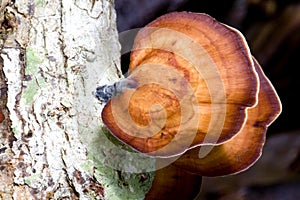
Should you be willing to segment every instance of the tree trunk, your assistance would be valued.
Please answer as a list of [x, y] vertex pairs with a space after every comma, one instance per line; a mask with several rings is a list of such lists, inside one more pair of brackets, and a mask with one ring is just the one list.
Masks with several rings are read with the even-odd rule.
[[127, 170], [122, 170], [114, 165], [116, 156], [113, 152], [125, 148], [116, 141], [112, 143], [102, 124], [100, 115], [102, 106], [92, 95], [97, 85], [118, 80], [122, 76], [119, 63], [120, 49], [116, 27], [116, 17], [112, 0], [30, 0], [5, 0], [0, 3], [0, 119], [0, 199], [130, 199], [143, 199], [150, 186], [153, 177], [151, 173], [134, 173], [136, 163], [127, 163]]

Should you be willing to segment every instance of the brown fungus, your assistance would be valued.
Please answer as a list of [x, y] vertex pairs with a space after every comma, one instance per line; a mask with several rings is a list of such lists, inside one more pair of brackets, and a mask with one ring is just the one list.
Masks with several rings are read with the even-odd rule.
[[163, 200], [170, 199], [174, 200], [179, 199], [195, 199], [199, 192], [201, 188], [202, 181], [202, 177], [198, 175], [189, 173], [184, 170], [180, 170], [172, 165], [166, 167], [156, 171], [155, 177], [152, 183], [152, 187], [145, 196], [145, 200]]
[[[140, 152], [156, 157], [158, 169], [151, 188], [147, 194], [145, 199], [192, 199], [196, 197], [201, 185], [201, 176], [219, 176], [237, 173], [247, 169], [257, 161], [261, 154], [264, 143], [267, 127], [277, 118], [281, 111], [281, 104], [274, 88], [263, 72], [257, 61], [252, 56], [248, 46], [242, 34], [237, 30], [218, 22], [206, 14], [183, 12], [174, 12], [158, 18], [139, 31], [136, 37], [131, 55], [128, 80], [134, 81], [134, 88], [130, 85], [106, 104], [102, 112], [102, 119], [113, 135]], [[161, 161], [172, 165], [162, 168]], [[204, 155], [199, 155], [204, 148]]]
[[247, 121], [245, 125], [236, 136], [226, 143], [214, 147], [205, 158], [199, 158], [199, 151], [201, 147], [195, 148], [188, 151], [179, 158], [173, 165], [184, 169], [190, 172], [205, 176], [217, 176], [233, 174], [246, 170], [258, 160], [262, 153], [263, 146], [265, 142], [267, 127], [277, 118], [281, 111], [281, 103], [272, 85], [263, 72], [257, 61], [254, 59], [256, 72], [258, 73], [260, 82], [260, 88], [258, 98], [258, 102], [256, 106], [252, 107], [247, 110]]
[[220, 23], [211, 17], [205, 14], [182, 12], [175, 12], [160, 17], [139, 31], [136, 37], [131, 55], [131, 60], [129, 70], [129, 77], [137, 82], [136, 89], [125, 89], [123, 93], [111, 99], [106, 105], [102, 112], [102, 118], [104, 123], [117, 138], [141, 152], [152, 156], [165, 157], [179, 155], [192, 148], [203, 145], [216, 145], [226, 142], [236, 135], [244, 127], [247, 117], [247, 108], [254, 106], [257, 102], [258, 86], [258, 78], [248, 46], [243, 36], [238, 31]]

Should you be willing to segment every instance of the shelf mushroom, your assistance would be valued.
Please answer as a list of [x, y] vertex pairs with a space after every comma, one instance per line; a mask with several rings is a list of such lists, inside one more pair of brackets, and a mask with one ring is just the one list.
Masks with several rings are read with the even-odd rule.
[[[164, 199], [168, 198], [172, 199], [190, 197], [187, 199], [194, 199], [200, 190], [201, 183], [198, 183], [202, 176], [223, 176], [238, 173], [247, 169], [257, 161], [261, 155], [266, 136], [267, 127], [277, 118], [281, 110], [281, 103], [272, 85], [263, 72], [257, 61], [254, 59], [255, 68], [259, 76], [260, 84], [260, 88], [258, 96], [258, 103], [253, 107], [247, 110], [248, 115], [246, 124], [242, 130], [233, 138], [229, 141], [223, 144], [215, 146], [212, 149], [204, 158], [199, 158], [199, 152], [201, 147], [197, 147], [189, 150], [169, 166], [159, 170], [154, 178], [152, 186], [146, 196], [145, 200], [158, 199]], [[178, 188], [182, 187], [186, 190], [173, 194], [164, 192]], [[173, 178], [177, 177], [175, 181]]]
[[214, 147], [205, 158], [199, 158], [198, 154], [199, 150], [199, 147], [188, 151], [172, 164], [178, 167], [185, 169], [190, 172], [199, 174], [203, 176], [222, 176], [237, 173], [245, 170], [252, 166], [261, 155], [263, 146], [265, 142], [266, 131], [268, 126], [277, 118], [281, 110], [281, 106], [280, 101], [272, 85], [263, 72], [257, 61], [253, 58], [255, 69], [259, 76], [260, 84], [260, 88], [258, 96], [258, 102], [255, 106], [248, 109], [247, 112], [247, 120], [245, 125], [236, 136], [226, 143]]
[[[164, 159], [176, 156], [180, 157], [167, 169], [176, 171], [170, 172], [170, 184], [176, 188], [178, 183], [171, 178], [176, 172], [177, 167], [202, 176], [216, 176], [232, 174], [246, 169], [254, 163], [260, 156], [264, 144], [266, 129], [277, 117], [281, 111], [281, 103], [272, 85], [263, 72], [257, 61], [253, 58], [245, 39], [239, 31], [217, 21], [213, 18], [205, 14], [185, 12], [173, 12], [160, 17], [141, 29], [136, 36], [131, 55], [128, 77], [123, 82], [123, 90], [106, 103], [102, 113], [102, 119], [104, 123], [114, 136], [138, 151], [158, 159]], [[166, 173], [160, 171], [154, 178], [153, 186], [148, 194], [149, 200], [153, 196], [159, 195], [159, 190], [165, 186]], [[199, 152], [204, 146], [212, 148], [204, 158], [199, 157]], [[199, 182], [199, 177], [191, 177], [192, 182]], [[195, 191], [185, 191], [193, 196]], [[183, 179], [185, 184], [189, 184], [189, 180]]]
[[175, 12], [160, 17], [139, 31], [136, 37], [131, 55], [128, 80], [136, 80], [136, 89], [125, 89], [123, 93], [111, 99], [105, 106], [102, 112], [102, 121], [115, 136], [138, 151], [152, 156], [167, 157], [179, 155], [192, 148], [203, 145], [212, 144], [217, 145], [225, 142], [237, 134], [243, 127], [247, 118], [247, 108], [254, 106], [257, 102], [258, 85], [258, 78], [248, 46], [244, 38], [238, 31], [220, 23], [208, 15], [183, 12]]

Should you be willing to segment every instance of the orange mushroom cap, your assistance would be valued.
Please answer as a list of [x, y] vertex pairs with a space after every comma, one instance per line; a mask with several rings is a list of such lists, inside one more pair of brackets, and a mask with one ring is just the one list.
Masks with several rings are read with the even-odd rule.
[[281, 111], [281, 104], [274, 88], [263, 72], [257, 61], [254, 58], [255, 68], [259, 76], [260, 84], [260, 88], [258, 98], [258, 105], [248, 109], [248, 116], [247, 121], [244, 127], [236, 136], [226, 143], [213, 147], [212, 151], [204, 158], [199, 158], [200, 147], [188, 151], [179, 158], [173, 165], [204, 176], [216, 176], [227, 175], [240, 172], [246, 170], [256, 162], [261, 155], [265, 139], [267, 127], [278, 117]]
[[238, 31], [220, 23], [208, 15], [184, 12], [175, 12], [160, 17], [139, 31], [134, 42], [129, 71], [129, 78], [135, 79], [137, 83], [137, 89], [127, 89], [121, 94], [113, 98], [107, 103], [102, 112], [103, 122], [116, 137], [141, 152], [152, 156], [167, 157], [184, 153], [188, 149], [205, 144], [221, 144], [232, 138], [243, 128], [246, 118], [246, 109], [255, 105], [258, 91], [258, 79], [250, 52], [244, 37]]

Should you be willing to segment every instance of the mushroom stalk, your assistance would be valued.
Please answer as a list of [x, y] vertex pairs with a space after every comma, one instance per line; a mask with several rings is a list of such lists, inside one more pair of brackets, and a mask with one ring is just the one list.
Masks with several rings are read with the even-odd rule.
[[100, 101], [103, 103], [107, 103], [110, 99], [122, 93], [126, 89], [132, 89], [136, 88], [137, 84], [136, 80], [132, 78], [125, 78], [111, 85], [104, 85], [97, 87], [95, 93], [94, 91], [94, 96]]

